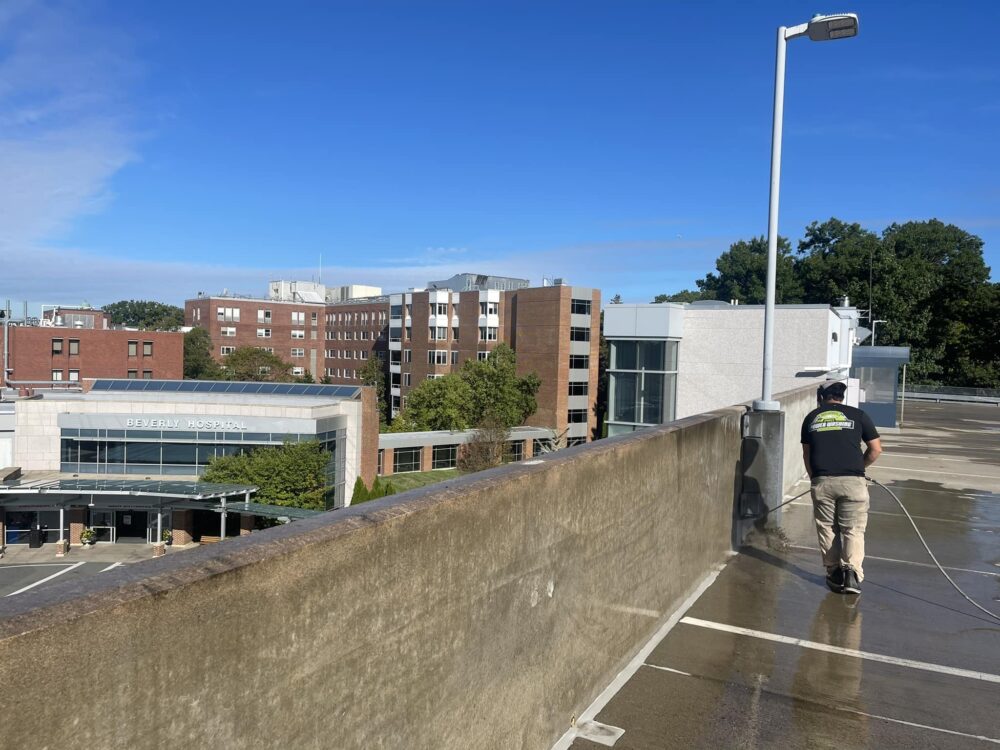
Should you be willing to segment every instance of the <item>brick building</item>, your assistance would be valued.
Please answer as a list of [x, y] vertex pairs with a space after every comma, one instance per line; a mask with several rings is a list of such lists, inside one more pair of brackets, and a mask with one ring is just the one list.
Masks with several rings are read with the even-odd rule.
[[81, 327], [78, 321], [74, 327], [54, 325], [67, 318], [55, 315], [51, 317], [52, 325], [45, 316], [41, 326], [8, 326], [7, 331], [7, 374], [0, 373], [0, 380], [4, 385], [22, 383], [75, 382], [90, 378], [179, 379], [183, 377], [183, 334], [179, 332], [141, 331], [104, 328], [103, 312], [91, 311], [96, 322], [95, 327]]
[[[597, 393], [600, 291], [561, 285], [504, 289], [488, 288], [464, 291], [443, 288], [330, 302], [320, 288], [293, 300], [221, 296], [201, 297], [185, 302], [185, 324], [204, 327], [213, 339], [215, 357], [221, 362], [237, 345], [261, 346], [293, 364], [296, 376], [308, 372], [318, 380], [324, 376], [333, 384], [358, 385], [365, 361], [375, 356], [388, 364], [390, 406], [394, 414], [403, 407], [407, 393], [424, 379], [443, 376], [460, 368], [468, 359], [486, 359], [498, 343], [507, 342], [518, 354], [518, 374], [536, 373], [541, 380], [537, 411], [528, 421], [528, 425], [553, 429], [571, 444], [588, 441], [595, 427], [594, 401]], [[271, 297], [295, 282], [271, 282]], [[524, 280], [505, 279], [512, 288]]]
[[485, 359], [500, 342], [508, 343], [516, 352], [518, 375], [536, 372], [542, 383], [537, 395], [538, 409], [527, 421], [527, 425], [550, 428], [565, 436], [569, 445], [589, 440], [596, 425], [594, 410], [598, 371], [600, 290], [563, 286], [548, 286], [505, 291], [493, 289], [465, 292], [438, 290], [390, 295], [389, 334], [390, 399], [394, 414], [405, 405], [406, 394], [424, 379], [441, 377], [460, 368], [468, 359]]

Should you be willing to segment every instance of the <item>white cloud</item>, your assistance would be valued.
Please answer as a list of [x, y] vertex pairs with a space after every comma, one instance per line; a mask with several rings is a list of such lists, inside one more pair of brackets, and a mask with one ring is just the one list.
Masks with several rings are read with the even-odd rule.
[[100, 210], [109, 201], [109, 179], [136, 156], [137, 133], [129, 122], [126, 92], [138, 73], [126, 40], [108, 29], [98, 29], [77, 11], [77, 5], [8, 0], [0, 13], [0, 85], [0, 251], [6, 259], [28, 260], [44, 240], [52, 237], [82, 215]]

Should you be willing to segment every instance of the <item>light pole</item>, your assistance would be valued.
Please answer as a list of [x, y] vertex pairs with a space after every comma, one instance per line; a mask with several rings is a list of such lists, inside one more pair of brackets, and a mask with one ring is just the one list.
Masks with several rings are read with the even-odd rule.
[[887, 320], [880, 319], [872, 321], [872, 327], [871, 346], [875, 346], [876, 330], [876, 326], [880, 323], [884, 323], [888, 322]]
[[813, 41], [828, 41], [856, 36], [858, 32], [858, 18], [855, 13], [829, 15], [818, 15], [806, 23], [790, 27], [780, 26], [777, 31], [777, 41], [772, 141], [768, 234], [768, 260], [765, 310], [762, 397], [753, 404], [755, 411], [778, 411], [781, 407], [772, 397], [773, 322], [774, 316], [778, 231], [778, 215], [784, 90], [785, 55], [787, 41], [804, 35]]

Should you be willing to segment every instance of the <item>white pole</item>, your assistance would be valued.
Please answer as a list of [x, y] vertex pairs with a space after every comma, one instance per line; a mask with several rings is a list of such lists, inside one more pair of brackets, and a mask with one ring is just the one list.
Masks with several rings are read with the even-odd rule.
[[907, 368], [907, 363], [903, 363], [902, 384], [902, 393], [900, 417], [899, 424], [902, 425], [904, 420], [905, 412], [905, 392]]
[[153, 541], [156, 543], [163, 541], [162, 524], [162, 506], [159, 506], [157, 513], [157, 526], [156, 539]]
[[222, 510], [220, 514], [220, 539], [225, 541], [226, 535], [226, 520], [227, 516], [226, 507], [226, 499], [221, 497], [221, 506]]
[[780, 26], [777, 31], [776, 64], [775, 75], [770, 186], [768, 229], [768, 254], [765, 310], [762, 391], [761, 399], [753, 404], [756, 411], [777, 411], [781, 407], [772, 397], [773, 353], [773, 338], [778, 232], [778, 222], [784, 86], [786, 47], [786, 27]]
[[60, 523], [60, 529], [59, 542], [60, 544], [65, 540], [64, 533], [65, 524], [64, 511], [64, 507], [60, 507], [59, 513]]

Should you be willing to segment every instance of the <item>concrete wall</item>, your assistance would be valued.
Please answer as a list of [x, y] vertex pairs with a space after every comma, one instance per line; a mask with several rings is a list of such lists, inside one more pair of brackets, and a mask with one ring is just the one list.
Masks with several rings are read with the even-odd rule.
[[[685, 309], [683, 338], [678, 349], [677, 416], [684, 417], [726, 404], [738, 403], [760, 397], [764, 312], [762, 307], [736, 307], [728, 309], [701, 309], [690, 305]], [[839, 320], [829, 307], [824, 306], [776, 308], [775, 323], [773, 389], [775, 393], [825, 381], [826, 374], [806, 375], [803, 368], [826, 365], [832, 356], [829, 344], [833, 330], [839, 330]]]
[[[6, 716], [32, 717], [5, 725], [4, 742], [12, 747], [66, 746], [156, 748], [186, 745], [243, 748], [547, 749], [703, 577], [729, 554], [737, 482], [742, 408], [731, 408], [549, 455], [537, 462], [517, 464], [206, 547], [36, 589], [0, 603], [0, 680]], [[782, 400], [801, 409], [799, 394]]]

